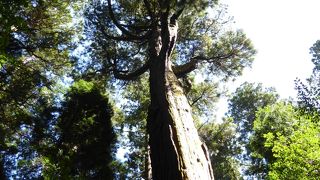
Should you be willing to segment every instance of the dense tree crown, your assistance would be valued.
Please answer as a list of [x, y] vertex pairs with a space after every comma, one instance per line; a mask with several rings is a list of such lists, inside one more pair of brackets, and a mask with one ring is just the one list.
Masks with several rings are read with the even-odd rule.
[[310, 49], [315, 67], [310, 78], [305, 82], [297, 79], [296, 84], [298, 103], [280, 99], [274, 88], [264, 88], [261, 84], [243, 83], [229, 98], [229, 109], [221, 123], [215, 122], [214, 109], [219, 98], [228, 91], [220, 89], [225, 82], [240, 75], [243, 69], [250, 66], [256, 52], [243, 31], [233, 29], [225, 7], [216, 0], [93, 0], [83, 1], [7, 0], [0, 3], [0, 180], [13, 179], [195, 179], [316, 179], [320, 176], [319, 105], [319, 57], [320, 41], [316, 42]]
[[[242, 31], [227, 31], [223, 29], [221, 19], [217, 19], [225, 12], [214, 12], [219, 11], [217, 3], [212, 1], [136, 1], [133, 3], [126, 1], [98, 1], [96, 0], [91, 2], [86, 12], [87, 22], [86, 20], [88, 34], [93, 40], [92, 47], [94, 55], [93, 60], [100, 62], [101, 66], [98, 66], [100, 71], [112, 73], [115, 78], [128, 80], [135, 78], [149, 69], [151, 59], [150, 54], [168, 47], [164, 47], [165, 36], [168, 35], [164, 26], [171, 26], [176, 25], [178, 30], [178, 34], [174, 43], [176, 48], [172, 47], [172, 57], [173, 68], [176, 76], [180, 77], [198, 68], [216, 75], [222, 74], [227, 77], [241, 74], [242, 69], [251, 64], [251, 57], [255, 52], [252, 47], [251, 42], [245, 36]], [[153, 38], [159, 38], [159, 49], [152, 49], [157, 45], [150, 42], [156, 40]], [[215, 13], [209, 14], [210, 10]]]

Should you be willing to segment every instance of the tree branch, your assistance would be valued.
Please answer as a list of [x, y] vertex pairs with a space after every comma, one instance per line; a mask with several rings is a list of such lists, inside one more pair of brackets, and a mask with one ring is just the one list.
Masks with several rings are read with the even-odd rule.
[[106, 31], [104, 27], [99, 20], [97, 20], [98, 26], [100, 30], [100, 31], [103, 35], [104, 36], [109, 39], [117, 41], [132, 41], [130, 42], [140, 40], [140, 38], [134, 37], [130, 36], [132, 37], [124, 36], [117, 36], [109, 35]]
[[204, 89], [201, 94], [201, 95], [196, 98], [191, 102], [193, 103], [190, 103], [191, 108], [192, 107], [201, 99], [202, 99], [205, 94], [206, 90], [207, 90], [209, 89]]
[[197, 68], [198, 60], [196, 58], [192, 58], [189, 62], [182, 65], [174, 66], [172, 68], [174, 72], [178, 79], [179, 78], [180, 78], [196, 69]]
[[186, 1], [187, 0], [183, 0], [180, 2], [182, 7], [173, 14], [170, 19], [170, 24], [175, 24], [176, 21], [182, 13], [185, 7]]
[[[149, 69], [150, 65], [149, 61], [147, 61], [144, 65], [132, 72], [128, 72], [122, 71], [117, 69], [117, 65], [115, 61], [115, 63], [110, 63], [112, 64], [112, 68], [113, 74], [116, 79], [123, 80], [134, 80], [144, 73]], [[110, 58], [109, 61], [110, 62], [111, 62]]]
[[234, 51], [233, 53], [232, 51], [230, 54], [214, 56], [210, 57], [200, 56], [196, 56], [191, 58], [190, 61], [182, 65], [174, 66], [172, 67], [174, 72], [177, 77], [178, 78], [182, 77], [187, 74], [191, 72], [196, 69], [198, 64], [201, 63], [210, 63], [221, 68], [223, 68], [223, 63], [220, 61], [227, 59], [228, 59], [235, 55]]
[[146, 36], [140, 36], [133, 34], [130, 32], [125, 28], [124, 29], [124, 25], [122, 25], [118, 22], [112, 9], [111, 2], [111, 0], [106, 1], [108, 2], [108, 5], [109, 15], [111, 19], [114, 24], [123, 34], [135, 39], [142, 39]]

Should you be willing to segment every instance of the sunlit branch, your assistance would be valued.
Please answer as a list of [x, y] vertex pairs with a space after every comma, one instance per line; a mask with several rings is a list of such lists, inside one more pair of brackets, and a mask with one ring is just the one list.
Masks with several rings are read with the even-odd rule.
[[189, 103], [192, 108], [199, 100], [200, 100], [204, 97], [206, 90], [209, 90], [207, 89], [209, 88], [205, 89], [202, 91], [201, 95], [200, 95], [196, 98], [190, 103]]

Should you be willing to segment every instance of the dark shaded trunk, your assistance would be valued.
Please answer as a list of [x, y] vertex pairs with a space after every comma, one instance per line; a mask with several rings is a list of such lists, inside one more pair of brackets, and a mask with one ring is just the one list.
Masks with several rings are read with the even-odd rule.
[[4, 164], [4, 160], [1, 154], [0, 157], [0, 180], [6, 180], [7, 179], [6, 176]]
[[154, 180], [180, 180], [184, 179], [195, 180], [204, 180], [213, 179], [213, 175], [210, 161], [206, 147], [200, 140], [191, 115], [191, 109], [180, 85], [171, 67], [170, 55], [176, 40], [177, 26], [170, 25], [165, 32], [158, 33], [154, 35], [154, 40], [149, 47], [155, 47], [150, 51], [151, 56], [150, 79], [150, 85], [151, 103], [148, 115], [148, 133], [150, 138], [149, 142], [151, 150], [152, 175]]

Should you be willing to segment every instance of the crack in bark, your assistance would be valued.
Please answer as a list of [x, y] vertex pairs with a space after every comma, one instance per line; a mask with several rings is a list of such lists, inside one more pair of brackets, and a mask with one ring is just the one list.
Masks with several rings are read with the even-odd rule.
[[202, 143], [201, 147], [204, 153], [208, 163], [208, 168], [210, 171], [209, 170], [211, 178], [213, 179], [214, 177], [213, 172], [212, 174], [213, 171], [210, 161], [209, 153], [206, 145], [204, 144], [206, 143]]

